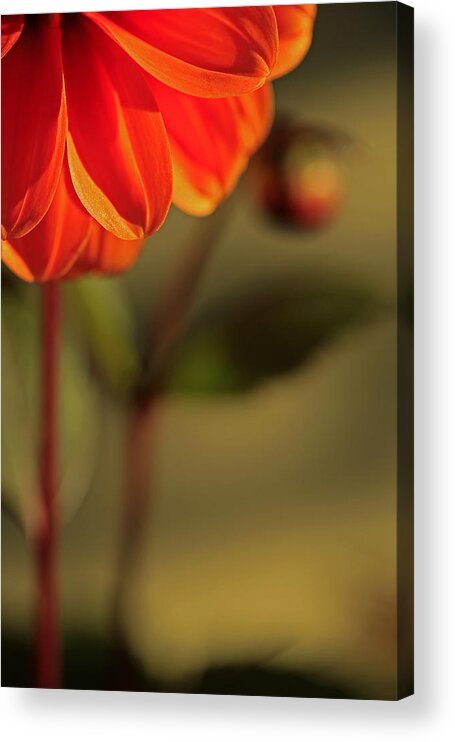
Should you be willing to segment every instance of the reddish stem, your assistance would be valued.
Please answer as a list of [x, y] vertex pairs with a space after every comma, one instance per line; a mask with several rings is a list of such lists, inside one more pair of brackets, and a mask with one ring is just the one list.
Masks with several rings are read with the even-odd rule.
[[161, 386], [186, 325], [190, 310], [205, 269], [225, 223], [228, 211], [219, 209], [219, 217], [205, 222], [202, 233], [198, 232], [196, 240], [190, 244], [175, 272], [165, 287], [158, 303], [149, 344], [150, 355], [144, 375], [144, 389], [133, 402], [126, 441], [125, 460], [125, 497], [120, 539], [119, 560], [113, 604], [114, 687], [128, 688], [128, 664], [125, 660], [124, 645], [121, 618], [121, 605], [122, 597], [141, 547], [147, 523], [148, 509], [151, 505], [154, 483], [150, 481], [154, 471]]
[[37, 580], [38, 594], [37, 598], [36, 653], [36, 686], [43, 688], [58, 688], [60, 684], [60, 645], [57, 598], [57, 537], [58, 523], [56, 509], [57, 495], [58, 385], [60, 310], [58, 282], [48, 282], [42, 286], [42, 373], [41, 388], [42, 400], [41, 423], [40, 478], [40, 518], [37, 539]]
[[123, 515], [116, 576], [116, 583], [113, 594], [112, 617], [112, 667], [110, 673], [110, 690], [135, 690], [135, 674], [124, 638], [121, 617], [121, 602], [142, 543], [147, 519], [148, 508], [151, 504], [149, 489], [151, 485], [150, 460], [153, 464], [152, 451], [154, 447], [154, 433], [155, 425], [151, 424], [155, 414], [155, 408], [158, 401], [154, 396], [137, 398], [132, 407], [126, 438], [125, 459], [125, 493], [123, 503]]
[[123, 562], [128, 573], [128, 567], [133, 563], [140, 546], [140, 540], [146, 520], [147, 508], [149, 501], [150, 475], [150, 461], [154, 461], [151, 452], [154, 447], [154, 430], [151, 422], [159, 400], [153, 395], [138, 398], [133, 407], [130, 424], [126, 455], [126, 487], [124, 507], [123, 532]]

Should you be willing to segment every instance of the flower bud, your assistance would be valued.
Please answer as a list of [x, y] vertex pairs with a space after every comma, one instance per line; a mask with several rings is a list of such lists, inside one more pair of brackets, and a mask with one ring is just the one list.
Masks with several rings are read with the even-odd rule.
[[340, 213], [345, 197], [345, 180], [339, 154], [339, 143], [338, 138], [324, 130], [281, 120], [274, 128], [264, 147], [258, 154], [252, 168], [252, 174], [258, 199], [264, 210], [274, 218], [285, 224], [304, 229], [313, 229], [320, 228], [331, 222]]

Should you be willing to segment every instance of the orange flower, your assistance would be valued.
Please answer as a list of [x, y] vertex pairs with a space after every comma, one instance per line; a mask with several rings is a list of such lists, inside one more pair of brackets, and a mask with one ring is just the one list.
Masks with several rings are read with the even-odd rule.
[[272, 90], [267, 81], [294, 68], [310, 46], [315, 10], [313, 5], [290, 6], [33, 15], [2, 18], [2, 214], [3, 260], [23, 278], [42, 281], [92, 270], [103, 272], [124, 270], [137, 255], [143, 239], [161, 226], [172, 201], [189, 214], [206, 215], [231, 191], [249, 159], [269, 131], [273, 107]]

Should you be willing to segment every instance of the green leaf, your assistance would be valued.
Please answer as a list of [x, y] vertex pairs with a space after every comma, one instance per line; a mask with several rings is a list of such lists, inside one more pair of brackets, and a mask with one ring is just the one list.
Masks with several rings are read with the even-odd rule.
[[95, 366], [103, 381], [114, 394], [122, 396], [128, 394], [138, 381], [140, 372], [140, 359], [137, 347], [133, 312], [126, 289], [119, 279], [88, 278], [69, 284], [66, 288], [68, 302], [83, 339], [87, 345]]
[[166, 391], [185, 394], [207, 394], [245, 392], [271, 377], [287, 373], [310, 360], [313, 354], [348, 324], [366, 319], [374, 311], [373, 301], [367, 294], [354, 287], [313, 277], [308, 277], [303, 281], [267, 287], [245, 297], [235, 305], [224, 305], [190, 330], [180, 347], [166, 384]]
[[[41, 305], [38, 287], [25, 286], [18, 293], [6, 292], [2, 299], [2, 421], [3, 426], [2, 471], [3, 504], [27, 529], [35, 527], [39, 487], [39, 470], [38, 461], [40, 440], [41, 384]], [[102, 425], [99, 393], [88, 371], [85, 361], [76, 351], [73, 339], [64, 325], [61, 338], [59, 390], [59, 507], [63, 521], [68, 520], [78, 508], [87, 493], [96, 468]]]

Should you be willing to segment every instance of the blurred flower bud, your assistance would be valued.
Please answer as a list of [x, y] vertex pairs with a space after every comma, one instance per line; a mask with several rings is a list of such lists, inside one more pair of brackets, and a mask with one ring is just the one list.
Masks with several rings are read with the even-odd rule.
[[286, 224], [305, 229], [313, 229], [322, 227], [330, 222], [339, 214], [345, 198], [345, 179], [340, 159], [341, 137], [325, 130], [298, 123], [281, 120], [277, 122], [268, 140], [257, 156], [252, 168], [252, 175], [258, 199], [263, 208], [273, 217]]

